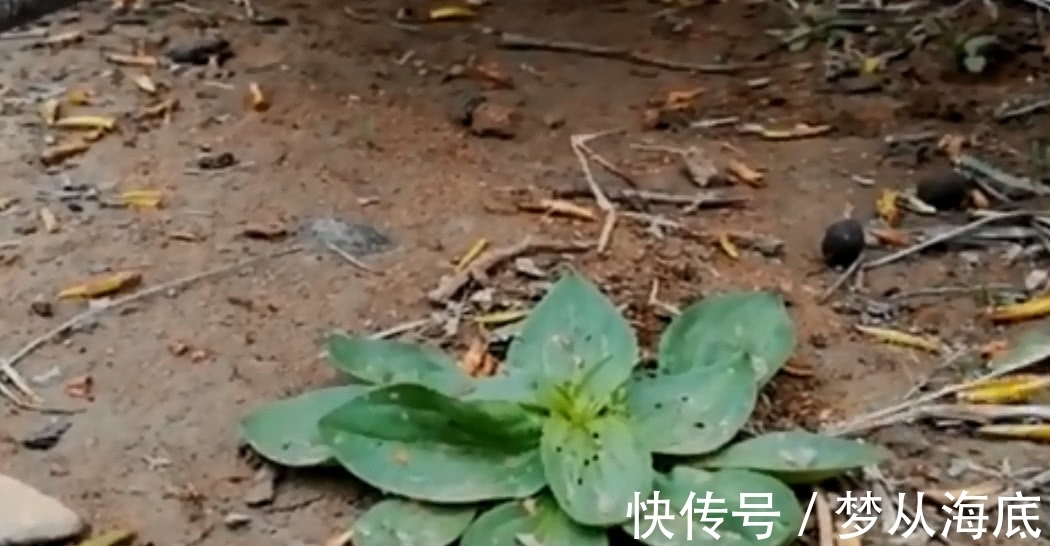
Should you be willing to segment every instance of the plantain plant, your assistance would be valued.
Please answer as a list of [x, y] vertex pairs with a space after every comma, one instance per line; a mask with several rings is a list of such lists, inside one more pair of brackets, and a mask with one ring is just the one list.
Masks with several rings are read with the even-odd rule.
[[[242, 437], [263, 457], [287, 467], [339, 464], [356, 477], [388, 495], [353, 522], [356, 546], [445, 546], [458, 540], [461, 546], [607, 546], [611, 529], [636, 534], [628, 506], [657, 494], [671, 503], [673, 518], [662, 524], [671, 537], [658, 530], [639, 540], [653, 546], [678, 546], [693, 543], [744, 546], [782, 546], [796, 539], [804, 514], [790, 485], [815, 482], [878, 462], [885, 452], [876, 447], [798, 430], [769, 433], [734, 443], [755, 407], [758, 394], [790, 357], [796, 345], [796, 330], [779, 295], [768, 292], [732, 292], [706, 298], [686, 308], [666, 329], [659, 342], [656, 367], [639, 367], [639, 346], [630, 325], [596, 286], [574, 272], [563, 276], [530, 313], [511, 344], [500, 374], [484, 378], [469, 377], [446, 353], [421, 345], [335, 334], [327, 344], [332, 362], [353, 382], [273, 402], [255, 410], [242, 421]], [[731, 513], [741, 511], [741, 493], [768, 494], [773, 502], [770, 532], [763, 539]], [[711, 522], [701, 514], [678, 514], [693, 492], [702, 498], [708, 491], [727, 511], [716, 538], [698, 530]]]

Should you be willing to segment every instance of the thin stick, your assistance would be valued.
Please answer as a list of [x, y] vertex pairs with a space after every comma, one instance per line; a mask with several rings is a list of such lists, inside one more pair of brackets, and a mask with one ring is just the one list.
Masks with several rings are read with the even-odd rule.
[[199, 273], [182, 277], [159, 285], [153, 286], [89, 309], [72, 317], [55, 328], [32, 340], [12, 355], [0, 361], [0, 373], [29, 397], [40, 400], [40, 398], [14, 368], [19, 362], [49, 341], [72, 329], [81, 323], [104, 312], [170, 289], [183, 287], [192, 283], [244, 267], [255, 263], [300, 251], [302, 247], [297, 245], [264, 255]]
[[817, 303], [824, 303], [856, 273], [859, 269], [864, 259], [863, 252], [836, 280], [833, 284], [826, 289], [818, 298]]
[[713, 74], [728, 74], [751, 69], [765, 69], [772, 68], [774, 64], [766, 63], [706, 64], [685, 62], [662, 58], [619, 47], [610, 47], [571, 41], [556, 41], [514, 33], [503, 32], [499, 38], [499, 47], [509, 49], [538, 49], [568, 53], [573, 53], [620, 60], [636, 64], [652, 66], [669, 70]]
[[893, 253], [863, 264], [862, 269], [867, 270], [882, 266], [887, 265], [941, 243], [966, 234], [988, 224], [999, 221], [1033, 216], [1037, 214], [1031, 211], [1013, 211], [1009, 212], [992, 214], [978, 219], [959, 227]]
[[382, 271], [372, 268], [353, 255], [331, 242], [327, 242], [326, 245], [329, 249], [337, 254], [349, 263], [354, 266], [365, 271], [378, 275], [384, 275]]

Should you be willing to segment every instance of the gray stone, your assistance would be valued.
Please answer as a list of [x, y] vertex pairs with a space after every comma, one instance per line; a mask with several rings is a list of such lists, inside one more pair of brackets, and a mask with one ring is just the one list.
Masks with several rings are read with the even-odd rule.
[[0, 546], [27, 545], [47, 543], [71, 538], [84, 530], [85, 524], [77, 514], [57, 500], [14, 478], [0, 474]]

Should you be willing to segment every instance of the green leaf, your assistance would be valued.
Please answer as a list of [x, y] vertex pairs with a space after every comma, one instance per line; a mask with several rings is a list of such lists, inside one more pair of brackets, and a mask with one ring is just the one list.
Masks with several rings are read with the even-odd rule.
[[527, 496], [544, 487], [543, 468], [537, 445], [540, 431], [539, 417], [515, 404], [495, 402], [467, 402], [448, 397], [420, 385], [403, 384], [383, 387], [339, 407], [323, 417], [319, 423], [322, 438], [329, 446], [337, 461], [361, 480], [379, 489], [417, 500], [439, 503], [464, 503]]
[[501, 401], [532, 405], [536, 403], [537, 397], [537, 386], [534, 380], [522, 371], [518, 370], [509, 374], [503, 373], [475, 380], [475, 388], [463, 396], [462, 400], [479, 401]]
[[699, 460], [695, 465], [704, 468], [731, 468], [752, 469], [776, 476], [789, 483], [816, 483], [854, 469], [876, 464], [888, 455], [886, 451], [878, 447], [851, 440], [822, 435], [800, 430], [769, 433], [735, 444], [708, 457]]
[[459, 546], [522, 546], [517, 537], [521, 535], [531, 535], [542, 546], [608, 546], [608, 539], [603, 529], [582, 526], [572, 521], [559, 507], [556, 501], [545, 493], [537, 498], [510, 501], [497, 506], [482, 514], [464, 533]]
[[577, 274], [570, 273], [559, 280], [528, 316], [519, 335], [511, 342], [506, 362], [509, 367], [525, 370], [545, 388], [567, 384], [576, 385], [593, 401], [604, 402], [610, 394], [627, 380], [639, 357], [639, 350], [634, 332], [612, 303], [591, 283]]
[[[781, 482], [769, 476], [744, 470], [725, 470], [714, 473], [678, 466], [667, 474], [659, 474], [655, 480], [655, 490], [660, 492], [660, 500], [670, 501], [667, 505], [657, 507], [650, 503], [639, 519], [636, 534], [633, 519], [622, 526], [624, 530], [645, 544], [652, 546], [690, 546], [696, 544], [712, 546], [783, 546], [795, 540], [803, 522], [803, 512], [792, 490]], [[660, 522], [672, 536], [668, 538], [657, 525], [649, 532], [655, 521], [644, 519], [654, 513], [655, 507], [660, 515], [674, 516]], [[682, 512], [689, 502], [690, 493], [695, 493], [691, 507], [694, 511], [690, 521]], [[767, 521], [770, 534], [764, 540], [757, 537], [767, 532]], [[695, 511], [706, 506], [709, 510], [706, 515]], [[779, 512], [775, 515], [761, 516], [757, 512]], [[755, 513], [746, 522], [743, 514], [748, 512]], [[654, 497], [639, 496], [643, 502]], [[708, 527], [718, 538], [704, 531]], [[709, 492], [711, 503], [704, 502]], [[634, 508], [632, 516], [639, 512]], [[688, 536], [691, 525], [692, 537]]]
[[625, 507], [636, 491], [648, 494], [652, 486], [651, 456], [633, 432], [626, 418], [614, 414], [605, 415], [584, 423], [573, 423], [558, 414], [553, 414], [544, 421], [541, 444], [542, 461], [547, 483], [562, 509], [574, 520], [582, 525], [603, 526], [618, 524], [626, 518]]
[[439, 391], [454, 396], [461, 395], [473, 388], [471, 378], [460, 369], [454, 360], [439, 350], [427, 346], [396, 341], [347, 336], [342, 334], [334, 334], [328, 340], [328, 352], [336, 368], [360, 381], [376, 385], [388, 385], [398, 383], [412, 383], [426, 385]]
[[628, 403], [635, 430], [646, 447], [654, 453], [673, 455], [700, 455], [715, 451], [731, 441], [747, 422], [757, 402], [757, 389], [752, 369], [746, 360], [738, 359], [737, 364], [718, 368], [700, 368], [677, 374], [645, 372], [636, 373], [628, 387]]
[[356, 520], [353, 526], [353, 545], [358, 546], [445, 546], [456, 540], [470, 524], [477, 512], [477, 508], [473, 506], [440, 506], [420, 503], [410, 500], [394, 498], [378, 502]]
[[748, 356], [760, 386], [768, 382], [789, 359], [796, 346], [796, 329], [779, 295], [772, 292], [730, 292], [704, 299], [687, 307], [667, 328], [660, 339], [658, 359], [660, 368], [673, 373], [683, 372], [696, 368], [720, 367], [744, 354]]
[[292, 397], [274, 401], [254, 410], [240, 422], [241, 437], [261, 456], [275, 463], [291, 467], [305, 467], [319, 465], [331, 462], [330, 452], [319, 436], [316, 424], [321, 417], [350, 400], [368, 391], [372, 387], [361, 385], [349, 385], [319, 389]]

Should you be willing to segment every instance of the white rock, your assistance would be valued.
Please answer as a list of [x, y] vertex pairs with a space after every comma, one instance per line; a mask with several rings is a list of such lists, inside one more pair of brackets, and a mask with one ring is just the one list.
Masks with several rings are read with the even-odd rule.
[[14, 478], [0, 474], [0, 546], [41, 544], [70, 538], [80, 533], [84, 528], [84, 523], [77, 514], [57, 500]]

